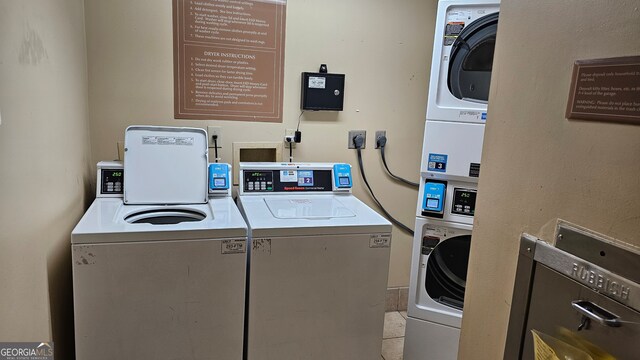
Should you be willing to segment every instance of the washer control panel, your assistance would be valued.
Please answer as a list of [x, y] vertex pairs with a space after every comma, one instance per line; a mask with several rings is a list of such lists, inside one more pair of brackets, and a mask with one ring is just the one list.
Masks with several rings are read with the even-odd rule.
[[454, 214], [473, 216], [475, 211], [476, 196], [477, 194], [476, 190], [460, 188], [454, 188], [453, 195], [453, 199], [451, 211]]
[[102, 161], [97, 164], [97, 182], [96, 197], [123, 197], [124, 173], [122, 162], [116, 161]]
[[246, 171], [243, 173], [244, 177], [244, 191], [247, 192], [273, 191], [273, 171]]
[[240, 172], [239, 191], [240, 195], [244, 194], [289, 193], [351, 193], [353, 182], [351, 170], [351, 165], [342, 163], [257, 163], [243, 162], [240, 166]]

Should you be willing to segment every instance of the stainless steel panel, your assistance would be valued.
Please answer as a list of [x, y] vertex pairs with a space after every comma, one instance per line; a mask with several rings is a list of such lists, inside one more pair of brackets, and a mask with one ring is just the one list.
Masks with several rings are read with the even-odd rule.
[[597, 265], [588, 262], [578, 257], [558, 249], [544, 242], [538, 242], [534, 257], [536, 261], [548, 266], [572, 279], [601, 293], [621, 303], [636, 309], [640, 309], [640, 285]]
[[[640, 355], [637, 344], [640, 343], [640, 313], [624, 306], [584, 286], [541, 264], [537, 264], [535, 271], [535, 280], [531, 293], [529, 313], [526, 329], [522, 358], [524, 360], [534, 359], [533, 341], [530, 330], [534, 329], [556, 337], [560, 328], [569, 329], [584, 339], [598, 346], [620, 360], [636, 360]], [[635, 322], [635, 324], [624, 323], [619, 327], [613, 327], [601, 324], [593, 321], [581, 331], [576, 331], [583, 320], [583, 315], [572, 308], [572, 302], [576, 300], [584, 300], [589, 301], [617, 315], [624, 321]]]
[[246, 253], [222, 254], [222, 240], [183, 240], [175, 241], [72, 245], [75, 315], [76, 349], [77, 360], [150, 359], [163, 360], [186, 359], [242, 359], [243, 324]]
[[566, 223], [560, 223], [557, 231], [556, 242], [556, 248], [563, 250], [591, 263], [606, 269], [636, 283], [640, 283], [640, 254], [637, 250], [619, 243], [602, 235], [591, 232], [588, 230], [579, 228]]
[[370, 234], [348, 235], [259, 238], [253, 238], [250, 264], [247, 360], [271, 360], [294, 359], [317, 360], [367, 360], [380, 359], [390, 247], [375, 247]]
[[536, 238], [530, 235], [524, 234], [521, 239], [516, 274], [516, 278], [511, 306], [507, 337], [505, 348], [505, 360], [516, 359], [520, 358], [523, 341], [525, 336], [524, 331], [528, 315], [528, 307], [535, 266], [533, 258], [536, 246]]
[[508, 331], [504, 356], [505, 360], [534, 358], [531, 330], [535, 329], [555, 337], [562, 333], [570, 332], [600, 347], [620, 360], [640, 358], [640, 352], [637, 345], [640, 341], [640, 284], [635, 281], [639, 278], [640, 255], [635, 249], [599, 234], [562, 222], [558, 228], [557, 247], [527, 234], [522, 236]]

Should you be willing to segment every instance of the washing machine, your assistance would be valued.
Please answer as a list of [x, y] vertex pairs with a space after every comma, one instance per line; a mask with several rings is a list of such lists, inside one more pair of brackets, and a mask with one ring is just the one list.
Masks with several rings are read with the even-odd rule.
[[463, 310], [464, 296], [477, 190], [475, 183], [451, 180], [433, 180], [423, 178], [420, 189], [418, 211], [413, 242], [412, 259], [404, 350], [404, 360], [453, 360], [457, 358], [459, 337]]
[[429, 91], [426, 120], [453, 121], [469, 123], [485, 123], [486, 116], [499, 12], [499, 0], [441, 0], [438, 4]]
[[391, 239], [391, 223], [352, 195], [351, 165], [345, 164], [321, 163], [302, 164], [258, 163], [240, 163], [240, 171], [238, 203], [249, 227], [250, 235], [247, 303], [246, 352], [248, 360], [276, 360], [287, 359], [324, 360], [364, 360], [379, 359], [382, 341]]
[[242, 359], [246, 263], [247, 226], [230, 195], [231, 173], [228, 164], [208, 164], [206, 132], [202, 129], [134, 126], [127, 129], [125, 136], [125, 156], [124, 167], [116, 163], [101, 163], [98, 167], [98, 195], [71, 234], [76, 355], [77, 360], [147, 359]]

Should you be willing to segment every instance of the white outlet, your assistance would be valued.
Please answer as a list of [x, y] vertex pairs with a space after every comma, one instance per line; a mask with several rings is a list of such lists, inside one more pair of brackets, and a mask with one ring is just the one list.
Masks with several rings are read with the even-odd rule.
[[217, 134], [217, 146], [219, 149], [222, 148], [222, 127], [218, 126], [209, 126], [207, 127], [208, 139], [208, 147], [213, 149], [214, 145], [213, 136]]
[[296, 143], [292, 141], [293, 142], [288, 143], [286, 140], [287, 137], [289, 137], [293, 138], [295, 135], [295, 129], [285, 129], [285, 136], [283, 140], [285, 144], [285, 148], [289, 149], [289, 146], [292, 146], [295, 150], [296, 146]]

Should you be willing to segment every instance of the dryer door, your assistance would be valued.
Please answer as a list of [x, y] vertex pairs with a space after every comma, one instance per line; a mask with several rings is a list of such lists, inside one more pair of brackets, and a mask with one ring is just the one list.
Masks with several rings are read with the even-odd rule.
[[472, 101], [481, 102], [488, 102], [493, 59], [499, 13], [495, 12], [474, 21], [463, 29], [452, 46], [450, 57], [448, 76], [448, 88], [456, 98]]
[[428, 258], [425, 280], [426, 292], [431, 298], [440, 303], [457, 309], [462, 311], [466, 282], [466, 278], [468, 265], [471, 235], [463, 235], [452, 237], [443, 241], [436, 245]]

